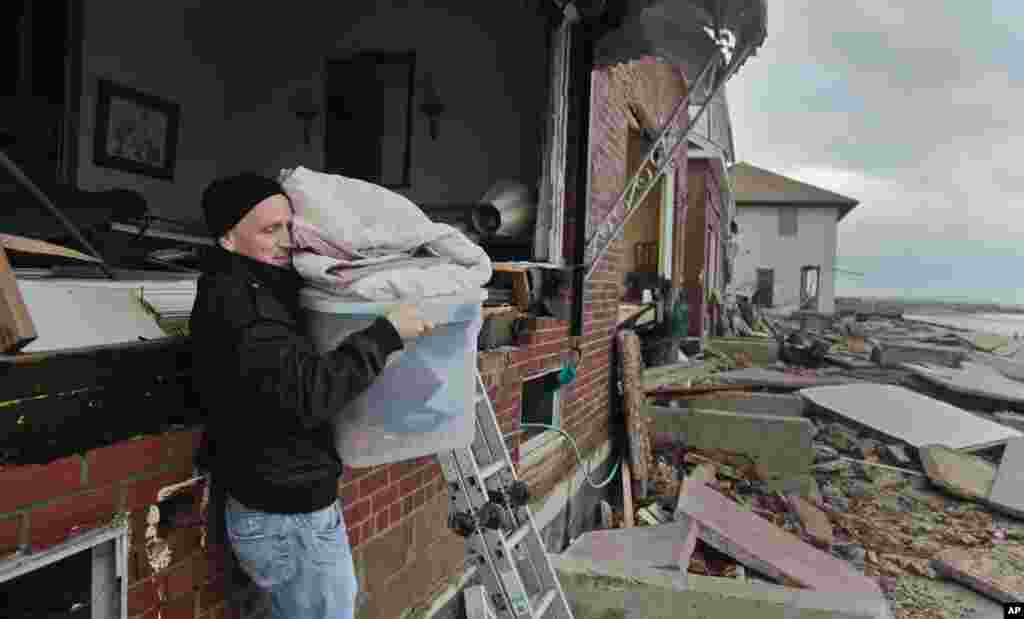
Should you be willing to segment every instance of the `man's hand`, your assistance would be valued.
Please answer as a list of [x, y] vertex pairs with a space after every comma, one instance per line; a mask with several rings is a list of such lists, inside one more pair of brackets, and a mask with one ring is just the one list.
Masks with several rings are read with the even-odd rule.
[[397, 309], [388, 314], [386, 317], [393, 325], [400, 335], [403, 340], [412, 340], [431, 331], [435, 326], [431, 323], [424, 320], [415, 306], [407, 305], [400, 305]]

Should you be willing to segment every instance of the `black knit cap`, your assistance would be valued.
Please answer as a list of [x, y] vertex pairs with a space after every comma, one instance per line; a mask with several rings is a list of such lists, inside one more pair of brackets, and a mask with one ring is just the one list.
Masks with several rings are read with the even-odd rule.
[[215, 180], [209, 184], [202, 196], [202, 207], [208, 229], [214, 238], [220, 238], [245, 217], [252, 208], [265, 199], [276, 194], [286, 195], [282, 186], [276, 181], [255, 173], [248, 172]]

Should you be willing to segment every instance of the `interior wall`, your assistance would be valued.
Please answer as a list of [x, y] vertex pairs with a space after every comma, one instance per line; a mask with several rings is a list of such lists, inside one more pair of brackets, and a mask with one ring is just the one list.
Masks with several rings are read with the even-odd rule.
[[[187, 220], [200, 220], [199, 198], [206, 184], [217, 175], [224, 141], [224, 77], [216, 60], [193, 47], [193, 9], [186, 3], [128, 3], [109, 0], [87, 0], [83, 12], [83, 76], [79, 144], [79, 187], [90, 190], [129, 188], [143, 193], [153, 214]], [[97, 166], [93, 161], [93, 144], [98, 80], [102, 78], [178, 103], [181, 108], [174, 180], [164, 180]]]
[[[341, 58], [359, 51], [416, 51], [416, 82], [429, 72], [445, 109], [440, 121], [438, 140], [430, 139], [428, 119], [418, 111], [423, 96], [417, 87], [413, 101], [414, 113], [411, 142], [411, 188], [395, 190], [419, 203], [477, 201], [498, 179], [515, 179], [536, 187], [539, 175], [547, 76], [547, 40], [542, 19], [514, 3], [486, 4], [456, 1], [430, 7], [399, 2], [382, 2], [369, 11], [365, 2], [337, 3], [327, 6], [301, 3], [316, 20], [333, 25], [331, 31], [314, 33], [297, 47], [283, 46], [274, 49], [273, 59], [257, 61], [274, 65], [259, 71], [243, 70], [254, 61], [235, 58], [238, 68], [228, 87], [228, 132], [233, 138], [222, 154], [231, 170], [254, 169], [270, 174], [299, 164], [316, 169], [322, 169], [323, 115], [318, 118], [309, 148], [302, 145], [302, 125], [288, 109], [288, 100], [297, 88], [311, 87], [321, 102], [323, 94], [322, 64], [325, 57]], [[269, 10], [265, 15], [252, 17], [273, 24], [279, 15]]]

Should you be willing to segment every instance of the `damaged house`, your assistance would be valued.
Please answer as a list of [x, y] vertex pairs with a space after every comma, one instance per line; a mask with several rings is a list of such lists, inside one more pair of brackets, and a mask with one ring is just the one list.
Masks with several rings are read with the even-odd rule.
[[[691, 238], [697, 234], [703, 261], [700, 300], [723, 281], [720, 249], [731, 206], [723, 174], [732, 155], [721, 140], [700, 174], [717, 184], [709, 199], [694, 207], [687, 130], [763, 40], [766, 7], [762, 1], [555, 2], [541, 0], [490, 5], [459, 1], [416, 4], [402, 2], [292, 3], [287, 11], [251, 5], [244, 13], [209, 2], [130, 7], [97, 0], [59, 3], [62, 13], [46, 19], [26, 0], [9, 4], [5, 40], [17, 42], [0, 102], [0, 148], [5, 154], [0, 183], [7, 206], [0, 218], [6, 257], [0, 261], [4, 330], [0, 466], [0, 594], [24, 616], [73, 610], [87, 616], [187, 618], [261, 616], [264, 602], [232, 567], [227, 547], [207, 543], [205, 487], [193, 464], [203, 425], [191, 388], [187, 318], [195, 291], [197, 250], [207, 244], [198, 205], [202, 190], [213, 178], [249, 169], [272, 175], [297, 166], [368, 180], [404, 195], [434, 220], [455, 224], [487, 251], [495, 265], [477, 364], [550, 553], [594, 526], [599, 503], [626, 452], [619, 433], [612, 343], [627, 273], [651, 272], [686, 286]], [[346, 471], [338, 486], [360, 586], [358, 617], [463, 616], [461, 589], [479, 579], [478, 566], [467, 564], [465, 544], [448, 526], [449, 492], [434, 457]], [[79, 253], [27, 247], [9, 238], [44, 240]], [[704, 213], [699, 235], [686, 227], [694, 208]], [[656, 224], [636, 231], [642, 207]], [[551, 378], [568, 367], [574, 378], [564, 384]], [[46, 595], [59, 582], [62, 596]]]

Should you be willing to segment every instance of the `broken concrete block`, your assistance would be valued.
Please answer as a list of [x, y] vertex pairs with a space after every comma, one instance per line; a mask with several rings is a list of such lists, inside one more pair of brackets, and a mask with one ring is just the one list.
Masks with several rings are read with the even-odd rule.
[[961, 361], [968, 358], [968, 354], [959, 348], [902, 342], [882, 342], [872, 350], [871, 360], [879, 365], [889, 368], [899, 368], [902, 363], [932, 363], [949, 367], [954, 367]]
[[689, 397], [677, 401], [688, 409], [719, 410], [738, 413], [776, 415], [799, 417], [803, 416], [806, 405], [802, 398], [793, 395], [745, 392], [723, 392]]
[[955, 548], [944, 551], [932, 561], [932, 567], [940, 574], [1001, 602], [1024, 602], [1024, 551], [1017, 546], [1006, 544], [999, 544], [990, 549], [963, 549]]
[[998, 510], [1011, 515], [1017, 518], [1024, 519], [1024, 439], [1016, 439], [1007, 443], [988, 498], [988, 503]]
[[699, 539], [750, 568], [785, 584], [791, 584], [821, 591], [847, 592], [877, 596], [881, 594], [877, 583], [859, 573], [845, 562], [825, 553], [755, 514], [741, 510], [736, 504], [707, 486], [695, 486], [682, 499], [681, 512], [699, 524]]
[[919, 455], [926, 473], [930, 481], [936, 486], [955, 496], [970, 500], [983, 501], [989, 497], [996, 475], [996, 467], [976, 456], [956, 451], [942, 445], [931, 445], [920, 448]]
[[552, 554], [550, 559], [575, 616], [579, 619], [600, 619], [633, 617], [648, 619], [675, 619], [679, 617], [756, 617], [768, 619], [891, 619], [892, 613], [886, 600], [880, 596], [871, 596], [863, 593], [823, 592], [722, 578], [689, 574], [684, 582], [665, 571], [612, 562], [605, 562]]
[[746, 414], [707, 410], [690, 410], [685, 419], [686, 445], [693, 448], [713, 450], [718, 449], [750, 456], [758, 468], [768, 475], [767, 481], [787, 479], [808, 472], [815, 456], [811, 445], [814, 426], [808, 419], [800, 418]]
[[643, 566], [648, 568], [671, 571], [678, 575], [686, 572], [680, 569], [680, 562], [684, 560], [687, 566], [689, 562], [689, 554], [685, 553], [684, 543], [688, 527], [687, 523], [669, 523], [652, 526], [587, 532], [582, 535], [565, 551], [564, 556], [604, 562], [614, 562], [625, 565]]

